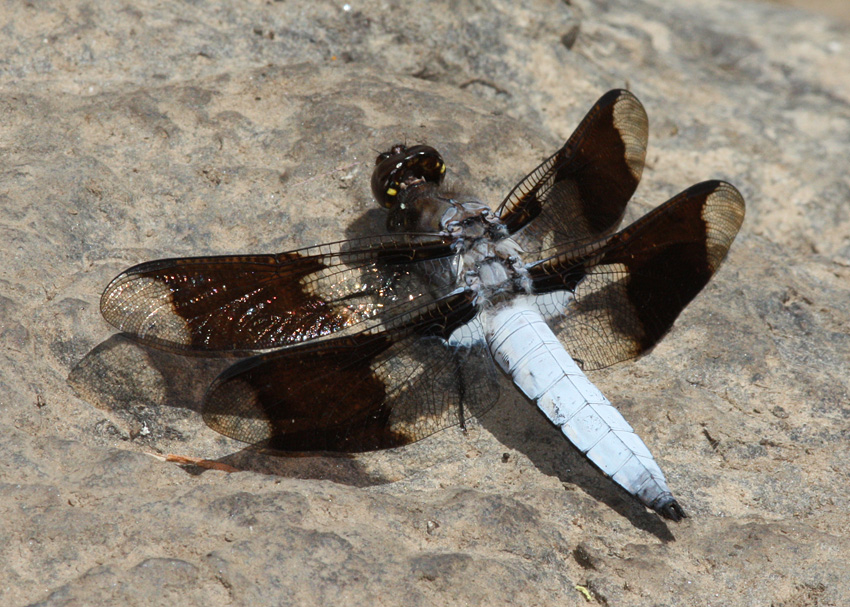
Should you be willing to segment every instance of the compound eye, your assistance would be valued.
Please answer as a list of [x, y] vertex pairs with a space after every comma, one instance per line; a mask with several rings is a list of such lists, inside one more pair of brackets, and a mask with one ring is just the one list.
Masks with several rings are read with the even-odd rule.
[[392, 208], [396, 203], [401, 192], [425, 183], [440, 184], [445, 176], [446, 167], [439, 153], [433, 147], [421, 145], [408, 148], [400, 144], [392, 147], [388, 152], [380, 154], [377, 158], [371, 181], [373, 195], [378, 203], [385, 208]]
[[379, 154], [376, 159], [375, 164], [376, 166], [380, 164], [385, 160], [391, 157], [401, 154], [405, 154], [407, 151], [407, 147], [403, 144], [396, 144], [387, 151]]

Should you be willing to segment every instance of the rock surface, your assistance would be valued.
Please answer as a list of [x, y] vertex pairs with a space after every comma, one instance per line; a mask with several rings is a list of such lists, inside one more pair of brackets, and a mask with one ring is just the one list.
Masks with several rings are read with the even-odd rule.
[[[781, 606], [843, 605], [850, 596], [850, 403], [850, 176], [850, 28], [846, 22], [768, 5], [723, 0], [424, 3], [393, 9], [385, 3], [182, 2], [88, 3], [74, 0], [60, 4], [9, 3], [0, 32], [0, 465], [0, 605], [431, 605], [435, 604]], [[736, 184], [748, 200], [748, 217], [723, 269], [651, 355], [591, 376], [652, 448], [690, 517], [681, 524], [667, 524], [624, 495], [572, 450], [529, 404], [507, 389], [496, 410], [464, 433], [452, 429], [405, 449], [350, 458], [277, 458], [251, 452], [205, 428], [196, 409], [206, 384], [225, 363], [156, 354], [114, 335], [98, 314], [99, 293], [112, 277], [131, 264], [158, 257], [237, 252], [274, 252], [381, 230], [367, 185], [374, 153], [399, 139], [440, 148], [455, 179], [495, 205], [521, 176], [561, 143], [599, 94], [624, 85], [636, 92], [651, 116], [649, 163], [629, 217], [633, 219], [693, 182], [720, 177]], [[185, 468], [149, 456], [166, 453], [223, 460], [244, 471], [232, 474]]]

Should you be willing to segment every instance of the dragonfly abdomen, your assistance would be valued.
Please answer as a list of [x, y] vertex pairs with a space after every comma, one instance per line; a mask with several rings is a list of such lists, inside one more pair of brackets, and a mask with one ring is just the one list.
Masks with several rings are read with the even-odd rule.
[[681, 518], [684, 514], [669, 490], [664, 475], [647, 447], [619, 412], [587, 378], [563, 347], [537, 310], [523, 304], [514, 306], [505, 306], [488, 311], [484, 325], [491, 352], [500, 366], [528, 398], [533, 400], [550, 421], [561, 429], [566, 438], [606, 474], [646, 505], [671, 518]]

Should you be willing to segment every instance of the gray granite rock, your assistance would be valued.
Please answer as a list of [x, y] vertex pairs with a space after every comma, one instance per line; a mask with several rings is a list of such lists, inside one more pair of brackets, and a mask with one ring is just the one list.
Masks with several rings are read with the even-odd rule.
[[[712, 1], [416, 3], [393, 9], [385, 3], [159, 3], [142, 0], [123, 7], [113, 3], [11, 3], [0, 30], [0, 537], [0, 605], [328, 605], [541, 604], [674, 605], [842, 605], [849, 595], [850, 373], [850, 177], [850, 29], [846, 23], [760, 3]], [[531, 406], [508, 389], [496, 409], [464, 434], [452, 429], [404, 449], [348, 458], [279, 458], [253, 452], [206, 429], [197, 411], [205, 386], [228, 362], [153, 353], [115, 335], [98, 314], [99, 293], [117, 271], [159, 256], [277, 251], [382, 230], [367, 184], [375, 152], [398, 140], [430, 143], [442, 150], [453, 179], [495, 205], [521, 176], [555, 148], [605, 89], [631, 87], [648, 109], [651, 133], [648, 165], [629, 217], [633, 219], [688, 185], [711, 177], [732, 180], [748, 199], [748, 217], [723, 269], [650, 356], [591, 376], [653, 449], [691, 518], [669, 525], [635, 503], [576, 454]], [[243, 471], [231, 474], [163, 463], [164, 453], [223, 460]]]

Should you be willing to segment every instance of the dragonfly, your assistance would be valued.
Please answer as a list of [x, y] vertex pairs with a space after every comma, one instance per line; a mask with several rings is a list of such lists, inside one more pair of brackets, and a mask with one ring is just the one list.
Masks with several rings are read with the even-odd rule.
[[444, 186], [446, 164], [437, 149], [426, 145], [395, 145], [377, 157], [370, 182], [375, 201], [387, 210], [385, 233], [271, 254], [189, 257], [150, 261], [127, 269], [109, 284], [102, 295], [101, 312], [108, 323], [146, 345], [187, 354], [227, 353], [246, 356], [214, 379], [204, 398], [201, 415], [208, 426], [224, 436], [279, 452], [355, 453], [400, 447], [487, 413], [500, 397], [500, 375], [507, 376], [593, 465], [647, 507], [675, 522], [686, 516], [647, 445], [585, 373], [633, 358], [652, 349], [719, 268], [743, 222], [746, 202], [735, 187], [718, 179], [693, 185], [626, 227], [618, 229], [644, 169], [648, 135], [647, 113], [636, 97], [626, 90], [610, 90], [595, 103], [565, 144], [519, 182], [494, 211], [486, 202]]

